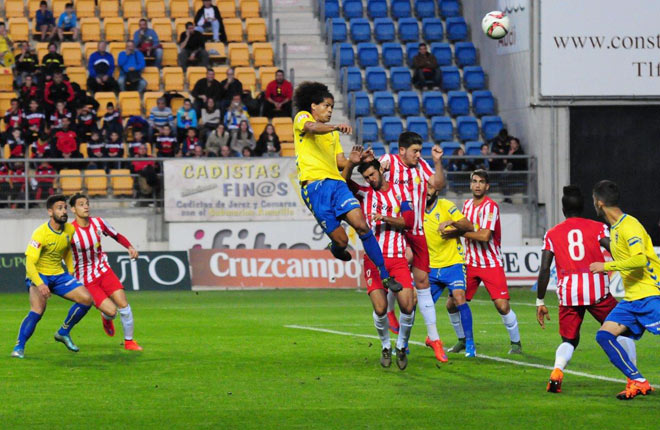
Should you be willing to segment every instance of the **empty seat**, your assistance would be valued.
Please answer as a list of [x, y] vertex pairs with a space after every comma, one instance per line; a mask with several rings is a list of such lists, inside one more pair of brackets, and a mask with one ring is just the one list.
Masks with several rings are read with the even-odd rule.
[[431, 118], [431, 122], [432, 138], [436, 141], [441, 142], [439, 141], [452, 140], [454, 133], [453, 124], [451, 118], [443, 116], [435, 116]]
[[366, 42], [358, 44], [357, 49], [358, 64], [363, 68], [374, 66], [378, 66], [379, 62], [379, 54], [377, 46], [373, 43]]
[[452, 51], [449, 43], [437, 42], [431, 43], [430, 50], [431, 52], [436, 58], [439, 66], [453, 65], [452, 58]]
[[77, 19], [85, 18], [96, 17], [96, 10], [95, 0], [78, 0], [75, 3], [76, 13]]
[[101, 195], [103, 196], [107, 195], [107, 187], [108, 183], [106, 174], [105, 170], [99, 169], [90, 169], [85, 171], [84, 183], [87, 190], [87, 194], [91, 196], [97, 195]]
[[392, 154], [397, 154], [399, 153], [399, 149], [398, 142], [390, 142], [389, 145], [389, 153]]
[[443, 40], [443, 33], [444, 33], [442, 21], [440, 18], [424, 18], [422, 22], [422, 28], [423, 38], [428, 42], [435, 42]]
[[462, 17], [451, 17], [446, 20], [447, 28], [447, 39], [453, 42], [465, 40], [467, 37], [467, 25], [465, 19]]
[[227, 75], [228, 66], [214, 66], [213, 69], [215, 73], [215, 79], [219, 81], [226, 79]]
[[52, 0], [51, 2], [53, 15], [56, 20], [56, 24], [59, 17], [65, 10], [65, 7], [69, 0]]
[[267, 37], [266, 24], [263, 18], [254, 17], [246, 19], [246, 26], [247, 42], [267, 42]]
[[293, 129], [293, 123], [291, 118], [273, 118], [272, 123], [274, 127], [277, 134], [281, 141], [288, 142], [294, 142]]
[[[349, 43], [337, 43], [333, 45], [333, 58], [336, 58], [337, 55], [339, 55], [339, 67], [349, 66], [353, 66], [355, 63], [355, 54], [353, 50], [353, 45]], [[336, 52], [339, 51], [339, 53]]]
[[420, 103], [419, 98], [416, 92], [412, 91], [402, 91], [398, 93], [398, 109], [400, 114], [404, 116], [410, 116], [419, 115], [420, 111]]
[[29, 23], [27, 18], [23, 17], [14, 17], [9, 19], [9, 30], [8, 34], [10, 38], [14, 41], [29, 41]]
[[367, 5], [367, 14], [370, 19], [382, 18], [388, 16], [388, 8], [386, 0], [368, 0]]
[[373, 118], [364, 117], [359, 119], [357, 123], [358, 125], [358, 136], [362, 136], [363, 142], [370, 142], [378, 140], [378, 133], [379, 129], [377, 121]]
[[382, 91], [387, 89], [387, 76], [384, 69], [381, 67], [367, 67], [365, 77], [367, 90], [372, 91]]
[[485, 86], [485, 75], [483, 70], [481, 66], [466, 66], [463, 70], [463, 84], [466, 89], [471, 90], [482, 90]]
[[[5, 18], [14, 18], [25, 17], [24, 4], [24, 0], [5, 0]], [[57, 20], [57, 15], [56, 18]]]
[[[13, 91], [13, 87], [14, 77], [11, 69], [4, 67], [0, 67], [0, 91]], [[7, 110], [2, 110], [3, 114]]]
[[448, 110], [452, 116], [469, 115], [469, 101], [467, 93], [463, 91], [449, 91], [448, 96]]
[[432, 150], [434, 146], [434, 142], [428, 142], [428, 141], [422, 143], [421, 155], [425, 158], [432, 158]]
[[[12, 91], [13, 92], [0, 92], [0, 112], [5, 112], [10, 108], [11, 100], [11, 99], [16, 98], [16, 93]], [[11, 75], [11, 70], [10, 72], [9, 70], [8, 75], [13, 78], [13, 75]]]
[[103, 23], [105, 38], [106, 41], [125, 41], [125, 33], [124, 20], [119, 17], [110, 17], [104, 19]]
[[[237, 18], [223, 18], [223, 23], [228, 43], [235, 42], [243, 42], [243, 24], [241, 19]], [[191, 18], [184, 18], [183, 20], [185, 26], [185, 21], [187, 21]], [[180, 34], [178, 30], [176, 34]]]
[[250, 55], [248, 45], [245, 43], [228, 43], [228, 52], [229, 64], [234, 67], [239, 66], [250, 66]]
[[425, 117], [417, 116], [407, 117], [407, 131], [416, 133], [420, 135], [423, 140], [427, 140], [429, 136], [429, 130], [428, 123]]
[[466, 66], [470, 66], [475, 64], [477, 59], [476, 54], [476, 48], [472, 42], [457, 42], [455, 45], [455, 52], [456, 64], [461, 67]]
[[86, 83], [88, 72], [86, 68], [78, 66], [80, 67], [66, 67], [66, 74], [71, 82], [75, 82], [84, 90], [86, 90]]
[[[40, 7], [40, 1], [42, 0], [28, 0], [28, 16], [32, 18], [32, 17], [36, 17], [36, 12]], [[22, 13], [20, 16], [24, 16]]]
[[381, 18], [376, 18], [374, 21], [374, 37], [376, 41], [381, 43], [386, 42], [391, 42], [395, 40], [396, 34], [394, 22], [392, 19], [385, 17]]
[[150, 66], [144, 69], [142, 73], [142, 77], [147, 83], [146, 91], [160, 91], [160, 73], [158, 68]]
[[411, 5], [409, 0], [391, 0], [390, 15], [395, 19], [410, 17], [412, 12]]
[[392, 93], [388, 91], [378, 91], [374, 93], [373, 107], [374, 105], [374, 114], [379, 117], [388, 116], [393, 116], [395, 113], [395, 103], [394, 98]]
[[435, 116], [439, 116], [444, 115], [444, 99], [440, 91], [427, 91], [422, 93], [422, 102], [423, 110], [426, 115], [430, 117]]
[[[169, 18], [155, 18], [151, 20], [152, 29], [156, 32], [158, 36], [161, 41], [170, 41], [173, 39], [172, 24], [172, 20]], [[133, 39], [134, 32], [129, 34], [130, 38]]]
[[485, 116], [481, 118], [482, 127], [482, 131], [485, 139], [488, 140], [495, 138], [501, 129], [504, 127], [501, 118], [498, 116]]
[[126, 195], [133, 196], [134, 181], [130, 174], [131, 174], [129, 169], [111, 169], [109, 173], [110, 174], [112, 191], [113, 195], [117, 196], [122, 195]]
[[226, 59], [225, 44], [221, 42], [206, 42], [205, 45], [207, 51], [209, 55], [210, 62], [218, 61]]
[[[127, 38], [132, 40], [135, 33], [139, 28], [139, 23], [141, 18], [129, 18], [127, 21], [127, 27], [128, 29], [127, 34]], [[153, 28], [153, 24], [152, 22], [152, 26]], [[160, 40], [160, 35], [159, 38]]]
[[190, 8], [188, 0], [170, 0], [170, 18], [186, 18], [191, 16], [190, 12]]
[[81, 38], [83, 42], [91, 41], [96, 42], [101, 40], [101, 24], [99, 18], [91, 18], [87, 17], [80, 20], [80, 24]]
[[60, 53], [64, 60], [64, 64], [67, 66], [82, 66], [82, 56], [81, 47], [80, 43], [76, 42], [62, 42], [60, 48]]
[[142, 0], [122, 0], [121, 4], [122, 4], [123, 19], [132, 18], [140, 18], [143, 16], [142, 9]]
[[466, 155], [480, 155], [481, 151], [481, 147], [484, 143], [485, 142], [477, 141], [469, 141], [465, 143], [465, 151]]
[[436, 17], [435, 4], [434, 0], [415, 0], [414, 4], [415, 12], [416, 16], [421, 19], [424, 18]]
[[343, 88], [344, 81], [346, 78], [347, 91], [358, 91], [362, 89], [362, 76], [361, 72], [359, 68], [354, 66], [349, 67], [343, 67], [340, 72], [340, 82]]
[[460, 88], [460, 73], [457, 67], [453, 66], [441, 66], [442, 86], [442, 90], [455, 90]]
[[250, 124], [253, 130], [253, 134], [257, 137], [260, 136], [268, 124], [269, 120], [267, 117], [251, 117], [250, 120]]
[[356, 117], [368, 116], [371, 112], [371, 109], [369, 97], [367, 93], [363, 91], [354, 91], [349, 96], [349, 111], [352, 111]]
[[375, 157], [379, 157], [386, 154], [387, 152], [382, 142], [378, 141], [376, 142], [372, 142], [370, 146], [373, 152]]
[[475, 117], [469, 116], [459, 116], [457, 119], [457, 133], [459, 139], [465, 141], [470, 140], [474, 140], [478, 139], [479, 135], [479, 125]]
[[371, 41], [371, 27], [368, 19], [362, 18], [355, 18], [350, 21], [350, 30], [351, 38], [354, 43], [367, 42]]
[[336, 0], [324, 0], [326, 1], [320, 0], [323, 1], [324, 6], [325, 18], [338, 18], [340, 15], [340, 11], [339, 2]]
[[255, 69], [251, 67], [236, 67], [235, 70], [236, 78], [242, 83], [244, 90], [254, 91], [256, 88], [257, 79]]
[[185, 74], [186, 76], [186, 80], [188, 83], [189, 88], [193, 88], [197, 82], [201, 79], [205, 78], [207, 70], [205, 67], [197, 66], [192, 67], [188, 67]]
[[116, 0], [106, 0], [99, 2], [99, 17], [104, 18], [115, 17], [119, 17], [119, 2]]
[[442, 17], [446, 19], [451, 17], [455, 17], [460, 15], [460, 6], [458, 0], [440, 0], [439, 5], [440, 13]]
[[144, 95], [145, 117], [146, 115], [147, 119], [150, 114], [151, 109], [157, 105], [157, 99], [163, 96], [163, 92], [157, 92], [145, 92]]
[[[272, 45], [268, 42], [260, 42], [252, 44], [253, 51], [254, 67], [271, 66], [274, 64], [274, 55]], [[230, 60], [231, 63], [231, 57]]]
[[343, 16], [347, 19], [360, 18], [363, 16], [363, 9], [362, 0], [343, 0], [342, 7]]
[[412, 67], [414, 57], [418, 54], [419, 50], [419, 42], [408, 42], [410, 43], [406, 43], [406, 56], [408, 64], [408, 65]]
[[440, 145], [446, 155], [452, 155], [454, 154], [456, 150], [461, 148], [461, 146], [460, 142], [452, 141], [444, 141], [440, 143]]
[[[332, 36], [331, 42], [345, 42], [347, 39], [347, 30], [346, 21], [342, 18], [331, 18], [326, 21], [326, 30], [328, 34], [328, 37]], [[330, 31], [332, 33], [330, 36]]]
[[384, 141], [397, 141], [400, 135], [403, 131], [403, 125], [399, 117], [388, 116], [381, 119], [381, 128]]
[[295, 144], [293, 143], [280, 143], [281, 149], [280, 153], [282, 157], [293, 157], [296, 155], [295, 152]]
[[398, 37], [401, 42], [410, 42], [419, 40], [419, 28], [417, 19], [413, 18], [400, 18], [398, 24]]
[[163, 52], [163, 57], [162, 66], [178, 66], [178, 49], [176, 44], [172, 42], [164, 42], [160, 44], [162, 44]]
[[83, 187], [83, 180], [80, 169], [62, 169], [59, 173], [59, 184], [63, 194], [68, 195], [72, 195], [76, 193], [81, 192]]
[[481, 90], [472, 92], [472, 105], [474, 113], [479, 116], [488, 115], [493, 115], [495, 112], [495, 103], [494, 98], [491, 91]]
[[256, 18], [260, 17], [260, 9], [259, 2], [255, 0], [244, 0], [240, 2], [241, 16], [242, 19]]
[[[235, 1], [233, 0], [226, 1], [225, 0], [217, 2], [216, 6], [217, 6], [222, 17], [233, 18], [237, 17]], [[198, 8], [197, 5], [193, 11], [195, 14], [201, 7], [201, 3]]]
[[[259, 76], [260, 86], [263, 92], [266, 88], [271, 81], [275, 80], [276, 71], [278, 70], [278, 67], [263, 67], [259, 69]], [[216, 76], [216, 79], [219, 80], [225, 79], [220, 79]], [[219, 74], [216, 71], [216, 75]], [[226, 71], [225, 74], [226, 76]]]
[[412, 88], [411, 76], [410, 69], [406, 67], [392, 67], [390, 70], [390, 83], [391, 87], [394, 91], [398, 91], [409, 90]]
[[383, 65], [386, 67], [390, 67], [403, 66], [403, 51], [400, 44], [391, 42], [382, 44], [382, 55]]
[[164, 67], [162, 70], [162, 78], [165, 91], [183, 91], [184, 87], [184, 76], [183, 71], [181, 67]]

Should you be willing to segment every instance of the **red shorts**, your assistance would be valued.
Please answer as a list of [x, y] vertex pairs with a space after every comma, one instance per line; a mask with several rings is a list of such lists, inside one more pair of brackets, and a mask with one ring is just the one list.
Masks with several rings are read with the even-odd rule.
[[588, 311], [598, 322], [602, 324], [609, 314], [616, 306], [618, 302], [610, 293], [598, 302], [589, 306], [559, 306], [559, 334], [564, 338], [572, 340], [578, 338], [581, 325], [586, 311]]
[[410, 247], [413, 253], [413, 257], [412, 266], [428, 273], [430, 273], [430, 260], [428, 248], [425, 236], [423, 235], [414, 235], [407, 233], [405, 237], [407, 243]]
[[480, 268], [469, 266], [467, 266], [467, 275], [466, 298], [467, 300], [471, 300], [474, 296], [481, 282], [483, 282], [492, 300], [501, 299], [510, 299], [505, 273], [503, 267], [485, 268]]
[[[391, 276], [395, 278], [405, 288], [413, 289], [412, 279], [412, 275], [405, 257], [399, 258], [384, 258], [386, 268]], [[372, 291], [379, 290], [385, 290], [380, 277], [378, 269], [372, 261], [364, 254], [364, 275], [367, 285], [367, 292], [369, 295]]]
[[112, 270], [110, 270], [100, 275], [101, 276], [90, 283], [86, 283], [85, 286], [92, 296], [95, 304], [98, 308], [103, 301], [111, 296], [114, 292], [123, 288], [122, 284]]

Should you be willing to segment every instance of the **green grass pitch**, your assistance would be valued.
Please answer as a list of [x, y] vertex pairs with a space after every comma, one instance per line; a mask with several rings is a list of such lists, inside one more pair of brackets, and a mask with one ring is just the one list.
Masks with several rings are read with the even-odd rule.
[[[140, 353], [123, 351], [121, 324], [116, 320], [117, 336], [109, 339], [102, 330], [98, 311], [92, 310], [71, 334], [82, 351], [74, 355], [52, 339], [70, 304], [55, 296], [27, 347], [25, 360], [9, 358], [20, 322], [28, 310], [27, 295], [9, 294], [0, 296], [0, 338], [4, 346], [0, 358], [0, 428], [101, 429], [183, 428], [188, 429], [422, 429], [552, 429], [656, 427], [660, 413], [660, 392], [625, 403], [614, 398], [624, 383], [566, 374], [563, 393], [555, 395], [544, 392], [549, 370], [494, 361], [485, 358], [467, 359], [461, 355], [450, 355], [450, 362], [437, 366], [430, 349], [412, 344], [408, 370], [379, 367], [379, 340], [284, 327], [294, 325], [375, 336], [369, 300], [363, 291], [233, 291], [223, 292], [129, 293], [136, 320], [136, 338], [146, 349]], [[549, 298], [552, 322], [542, 331], [535, 320], [534, 293], [516, 288], [512, 293], [512, 304], [520, 323], [524, 356], [508, 356], [508, 337], [502, 321], [482, 290], [472, 304], [478, 354], [549, 366], [553, 365], [555, 348], [558, 344], [556, 298]], [[589, 315], [582, 328], [582, 341], [568, 369], [602, 377], [623, 379], [594, 341], [597, 324]], [[660, 384], [660, 340], [648, 334], [638, 344], [638, 364], [651, 383]], [[450, 346], [455, 339], [443, 306], [438, 304], [438, 325], [442, 339]], [[418, 314], [411, 340], [422, 343], [427, 332]]]

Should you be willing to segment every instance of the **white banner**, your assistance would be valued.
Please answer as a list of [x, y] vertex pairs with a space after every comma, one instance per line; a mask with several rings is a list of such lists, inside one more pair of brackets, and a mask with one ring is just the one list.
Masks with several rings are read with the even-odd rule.
[[300, 197], [300, 190], [298, 185], [295, 158], [280, 158], [184, 159], [169, 160], [164, 162], [165, 188], [165, 221], [243, 221], [290, 220], [314, 220], [312, 216]]
[[540, 17], [540, 78], [541, 96], [580, 97], [660, 96], [660, 33], [657, 20], [660, 15], [660, 2], [644, 0], [575, 0], [541, 0]]
[[502, 11], [509, 17], [510, 23], [509, 31], [505, 37], [497, 41], [497, 54], [502, 55], [525, 51], [529, 51], [530, 41], [530, 13], [529, 0], [498, 0], [498, 10]]

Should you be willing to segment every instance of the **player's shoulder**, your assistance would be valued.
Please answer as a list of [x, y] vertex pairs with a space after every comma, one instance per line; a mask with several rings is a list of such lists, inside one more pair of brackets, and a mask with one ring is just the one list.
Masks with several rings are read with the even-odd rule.
[[64, 225], [63, 232], [66, 234], [74, 235], [75, 231], [76, 230], [74, 225], [70, 223], [65, 223]]
[[312, 118], [312, 114], [307, 111], [299, 111], [294, 118], [294, 123], [308, 119]]
[[442, 209], [443, 210], [445, 210], [451, 214], [452, 214], [459, 210], [453, 201], [447, 199], [441, 198], [442, 199], [438, 199], [438, 204], [436, 205], [437, 209], [438, 207]]
[[499, 207], [498, 203], [489, 196], [485, 196], [484, 201], [485, 204], [489, 204], [491, 208], [495, 208], [499, 209]]
[[33, 237], [37, 236], [41, 236], [45, 234], [50, 230], [49, 223], [45, 222], [36, 227], [33, 231], [32, 235]]

